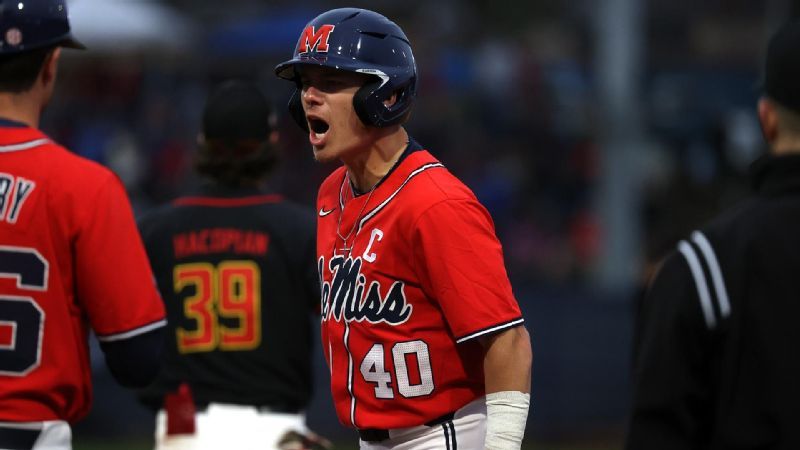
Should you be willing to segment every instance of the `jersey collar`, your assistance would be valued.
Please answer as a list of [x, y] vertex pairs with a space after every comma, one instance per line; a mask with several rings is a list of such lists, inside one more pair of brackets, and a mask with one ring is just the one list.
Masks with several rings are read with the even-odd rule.
[[[400, 157], [386, 174], [378, 182], [375, 187], [376, 190], [385, 180], [389, 178], [396, 168], [400, 166], [403, 161], [412, 153], [424, 150], [422, 146], [415, 140], [409, 136], [409, 140], [403, 152]], [[350, 179], [350, 186], [355, 197], [359, 197], [367, 193], [365, 192], [359, 192]]]
[[270, 190], [260, 187], [255, 186], [235, 187], [227, 186], [215, 183], [209, 181], [201, 184], [189, 192], [189, 195], [228, 198], [247, 196], [257, 196], [261, 195], [272, 194]]
[[212, 183], [207, 183], [201, 185], [187, 194], [172, 201], [172, 205], [181, 206], [231, 207], [250, 206], [271, 203], [280, 203], [284, 200], [283, 196], [268, 191], [257, 187], [230, 187]]
[[758, 193], [766, 195], [778, 195], [789, 192], [796, 192], [800, 191], [800, 154], [791, 154], [781, 156], [765, 155], [754, 162], [750, 169], [750, 174], [751, 184]]
[[29, 125], [25, 124], [25, 123], [9, 119], [2, 117], [0, 117], [0, 128], [29, 128]]
[[0, 152], [6, 152], [26, 150], [50, 142], [50, 138], [41, 131], [26, 124], [8, 119], [4, 118], [0, 118]]
[[350, 181], [345, 167], [341, 168], [342, 179], [338, 197], [339, 201], [339, 207], [343, 210], [347, 204], [353, 203], [353, 208], [360, 208], [366, 211], [360, 221], [359, 228], [368, 220], [396, 197], [413, 178], [427, 170], [443, 167], [441, 163], [427, 151], [415, 143], [413, 147], [409, 145], [405, 153], [390, 171], [381, 180], [375, 187], [373, 195], [362, 195], [351, 197], [345, 194], [348, 190], [344, 186]]

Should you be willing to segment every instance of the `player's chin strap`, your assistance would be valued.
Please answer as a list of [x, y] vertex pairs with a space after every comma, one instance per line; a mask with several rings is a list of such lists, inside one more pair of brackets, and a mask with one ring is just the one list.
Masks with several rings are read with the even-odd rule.
[[485, 450], [519, 450], [523, 439], [530, 402], [530, 394], [523, 393], [518, 391], [504, 391], [486, 394], [487, 418], [487, 430], [485, 444]]

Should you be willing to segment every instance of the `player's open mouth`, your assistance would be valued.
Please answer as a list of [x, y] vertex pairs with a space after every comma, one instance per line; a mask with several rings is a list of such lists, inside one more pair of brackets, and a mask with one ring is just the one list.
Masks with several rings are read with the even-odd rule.
[[320, 119], [316, 118], [309, 118], [309, 125], [310, 129], [319, 134], [324, 134], [329, 128], [328, 123]]
[[321, 145], [324, 141], [326, 134], [330, 127], [328, 123], [321, 119], [314, 117], [307, 117], [310, 133], [310, 140], [312, 145], [316, 146]]

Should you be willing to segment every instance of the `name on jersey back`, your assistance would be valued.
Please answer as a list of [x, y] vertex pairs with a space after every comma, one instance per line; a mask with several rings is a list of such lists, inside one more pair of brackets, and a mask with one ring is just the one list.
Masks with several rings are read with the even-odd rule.
[[269, 235], [263, 232], [228, 228], [211, 228], [190, 231], [173, 235], [173, 245], [175, 257], [177, 259], [198, 255], [225, 253], [231, 253], [257, 256], [266, 254], [269, 246]]

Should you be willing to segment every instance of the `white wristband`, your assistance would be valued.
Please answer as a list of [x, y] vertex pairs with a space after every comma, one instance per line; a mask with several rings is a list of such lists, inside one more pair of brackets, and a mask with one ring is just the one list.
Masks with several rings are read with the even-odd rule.
[[523, 439], [530, 402], [530, 395], [517, 391], [504, 391], [486, 394], [487, 418], [487, 430], [485, 444], [486, 450], [519, 450]]

